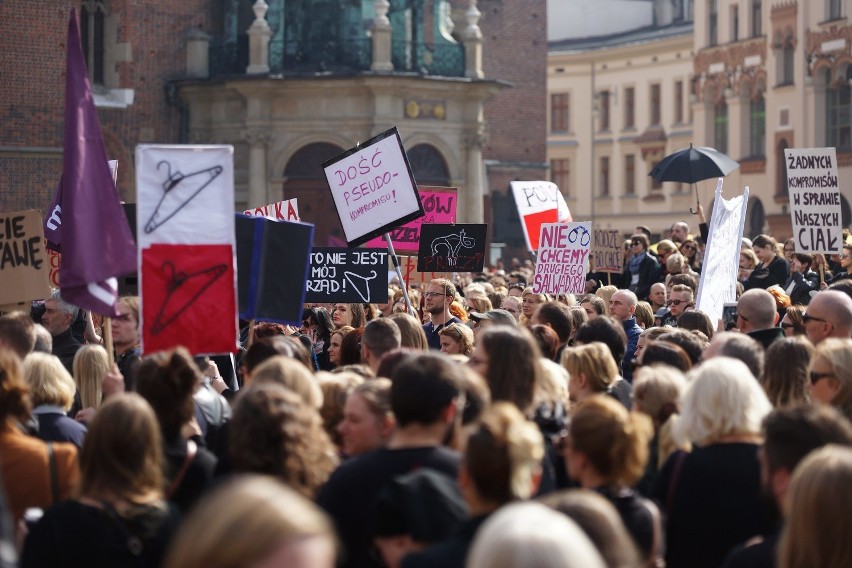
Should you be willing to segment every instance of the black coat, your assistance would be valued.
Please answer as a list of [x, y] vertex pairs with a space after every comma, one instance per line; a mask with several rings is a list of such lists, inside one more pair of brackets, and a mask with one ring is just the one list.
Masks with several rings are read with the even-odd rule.
[[790, 289], [791, 284], [795, 283], [795, 286], [788, 293], [791, 299], [792, 305], [808, 305], [811, 299], [811, 292], [819, 292], [819, 275], [815, 272], [811, 270], [804, 274], [800, 272], [791, 272], [789, 277], [783, 286], [786, 291]]
[[621, 288], [629, 289], [634, 292], [640, 301], [646, 300], [650, 292], [651, 285], [657, 282], [660, 266], [656, 259], [649, 253], [646, 250], [638, 271], [638, 280], [635, 286], [631, 285], [633, 276], [630, 270], [630, 265], [628, 260], [623, 276], [623, 282]]

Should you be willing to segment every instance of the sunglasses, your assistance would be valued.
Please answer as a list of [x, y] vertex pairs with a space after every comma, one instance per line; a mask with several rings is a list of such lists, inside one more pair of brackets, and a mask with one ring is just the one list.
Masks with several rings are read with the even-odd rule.
[[666, 303], [667, 307], [672, 305], [676, 306], [680, 306], [682, 303], [686, 303], [688, 301], [683, 300], [675, 299], [671, 300], [668, 300]]
[[695, 251], [697, 250], [695, 246], [689, 245], [682, 245], [682, 249]]
[[822, 373], [810, 372], [809, 375], [810, 381], [812, 385], [815, 385], [822, 379], [834, 376], [833, 373]]
[[632, 242], [631, 240], [631, 245], [634, 246], [642, 244], [642, 242], [638, 240], [633, 240]]
[[803, 322], [806, 324], [810, 322], [811, 321], [827, 322], [827, 320], [813, 316], [810, 315], [806, 313], [802, 315]]

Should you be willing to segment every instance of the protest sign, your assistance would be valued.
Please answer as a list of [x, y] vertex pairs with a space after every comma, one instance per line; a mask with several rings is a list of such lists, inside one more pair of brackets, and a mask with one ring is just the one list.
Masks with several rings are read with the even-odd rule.
[[582, 294], [585, 290], [587, 260], [589, 255], [592, 235], [590, 222], [571, 222], [569, 223], [545, 223], [541, 225], [538, 254], [533, 286], [533, 293], [560, 294]]
[[722, 316], [724, 304], [736, 301], [736, 287], [739, 264], [739, 256], [749, 192], [749, 188], [745, 187], [743, 195], [727, 200], [722, 197], [722, 178], [718, 179], [713, 209], [710, 220], [709, 233], [696, 300], [696, 308], [707, 314], [714, 326]]
[[616, 230], [602, 229], [594, 229], [593, 234], [591, 252], [593, 270], [597, 272], [618, 273], [622, 273], [624, 268], [623, 261], [623, 257], [624, 251], [622, 245], [622, 239], [620, 231]]
[[384, 249], [314, 248], [310, 256], [310, 269], [305, 286], [306, 290], [305, 302], [314, 303], [331, 303], [335, 302], [356, 303], [386, 303], [387, 288], [388, 252]]
[[36, 210], [0, 214], [0, 305], [16, 303], [50, 296], [50, 285], [49, 281], [50, 265], [45, 247], [41, 212]]
[[412, 173], [398, 133], [395, 127], [322, 164], [348, 244], [353, 247], [366, 242], [414, 219], [423, 216], [424, 212]]
[[838, 254], [842, 252], [842, 232], [841, 205], [835, 148], [784, 149], [795, 248], [797, 252], [810, 253]]
[[241, 318], [297, 325], [301, 325], [305, 290], [314, 226], [310, 224], [270, 220], [266, 218], [235, 214], [239, 313]]
[[192, 354], [232, 352], [236, 350], [237, 320], [235, 257], [235, 230], [233, 170], [233, 146], [175, 146], [141, 145], [136, 147], [137, 195], [137, 234], [141, 299], [140, 325], [143, 351], [148, 353], [184, 345]]
[[294, 198], [243, 211], [244, 215], [264, 217], [271, 220], [280, 221], [300, 221], [298, 212], [297, 199]]
[[572, 221], [572, 217], [562, 194], [558, 187], [551, 182], [539, 181], [512, 181], [510, 185], [517, 207], [527, 246], [530, 251], [537, 251], [539, 246], [539, 237], [542, 223], [564, 223]]
[[[401, 271], [403, 275], [403, 280], [407, 286], [423, 287], [433, 280], [440, 278], [451, 279], [452, 274], [449, 272], [421, 272], [417, 269], [419, 261], [418, 257], [414, 256], [400, 256], [399, 259]], [[389, 275], [396, 278], [396, 273], [394, 272]]]
[[446, 271], [477, 272], [483, 270], [485, 255], [487, 224], [462, 224], [458, 225], [444, 224], [424, 224], [421, 228], [421, 235], [417, 270], [421, 272], [433, 272]]
[[[418, 188], [425, 215], [393, 229], [389, 233], [395, 252], [404, 252], [417, 253], [420, 240], [420, 229], [422, 225], [431, 223], [444, 224], [451, 224], [456, 222], [457, 199], [457, 188], [420, 187]], [[386, 242], [381, 236], [366, 242], [367, 247], [386, 247]]]

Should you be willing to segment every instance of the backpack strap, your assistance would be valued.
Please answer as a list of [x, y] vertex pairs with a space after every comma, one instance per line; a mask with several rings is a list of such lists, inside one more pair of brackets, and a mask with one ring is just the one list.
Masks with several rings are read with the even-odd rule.
[[180, 468], [175, 477], [169, 485], [166, 492], [166, 498], [169, 499], [173, 496], [177, 489], [180, 485], [185, 475], [197, 452], [197, 444], [192, 440], [187, 440], [187, 444], [185, 458]]

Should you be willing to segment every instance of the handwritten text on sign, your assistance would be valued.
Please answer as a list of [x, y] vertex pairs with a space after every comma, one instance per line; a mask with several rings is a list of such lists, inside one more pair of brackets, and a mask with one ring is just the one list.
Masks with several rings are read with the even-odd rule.
[[284, 221], [300, 221], [298, 211], [297, 200], [295, 198], [274, 203], [244, 211], [244, 214], [251, 216], [260, 216], [271, 220]]
[[306, 302], [315, 303], [343, 302], [354, 303], [377, 303], [386, 302], [388, 262], [387, 249], [316, 248], [311, 252], [309, 273], [306, 283]]
[[394, 128], [368, 141], [364, 146], [351, 149], [338, 157], [323, 163], [323, 167], [347, 241], [352, 246], [362, 243], [381, 232], [385, 232], [422, 214], [421, 203], [397, 132]]
[[[457, 196], [457, 188], [444, 188], [418, 187], [425, 215], [393, 229], [389, 232], [393, 246], [396, 252], [417, 252], [420, 240], [421, 226], [425, 224], [451, 224], [456, 222]], [[379, 237], [366, 242], [367, 247], [387, 247], [384, 238]]]
[[797, 252], [834, 254], [842, 251], [842, 236], [841, 206], [835, 148], [813, 148], [811, 149], [785, 149], [785, 160], [790, 198], [793, 233]]
[[0, 304], [8, 304], [42, 298], [50, 294], [48, 282], [49, 266], [46, 262], [47, 256], [43, 245], [44, 241], [42, 225], [42, 217], [40, 211], [32, 210], [0, 216]]
[[619, 230], [594, 229], [593, 234], [593, 241], [591, 253], [592, 257], [592, 263], [595, 271], [600, 272], [621, 273], [623, 270], [623, 257], [622, 238]]
[[585, 289], [586, 273], [586, 262], [590, 252], [591, 238], [591, 226], [589, 222], [573, 223], [547, 223], [542, 225], [533, 288], [534, 293], [558, 294], [583, 293]]

